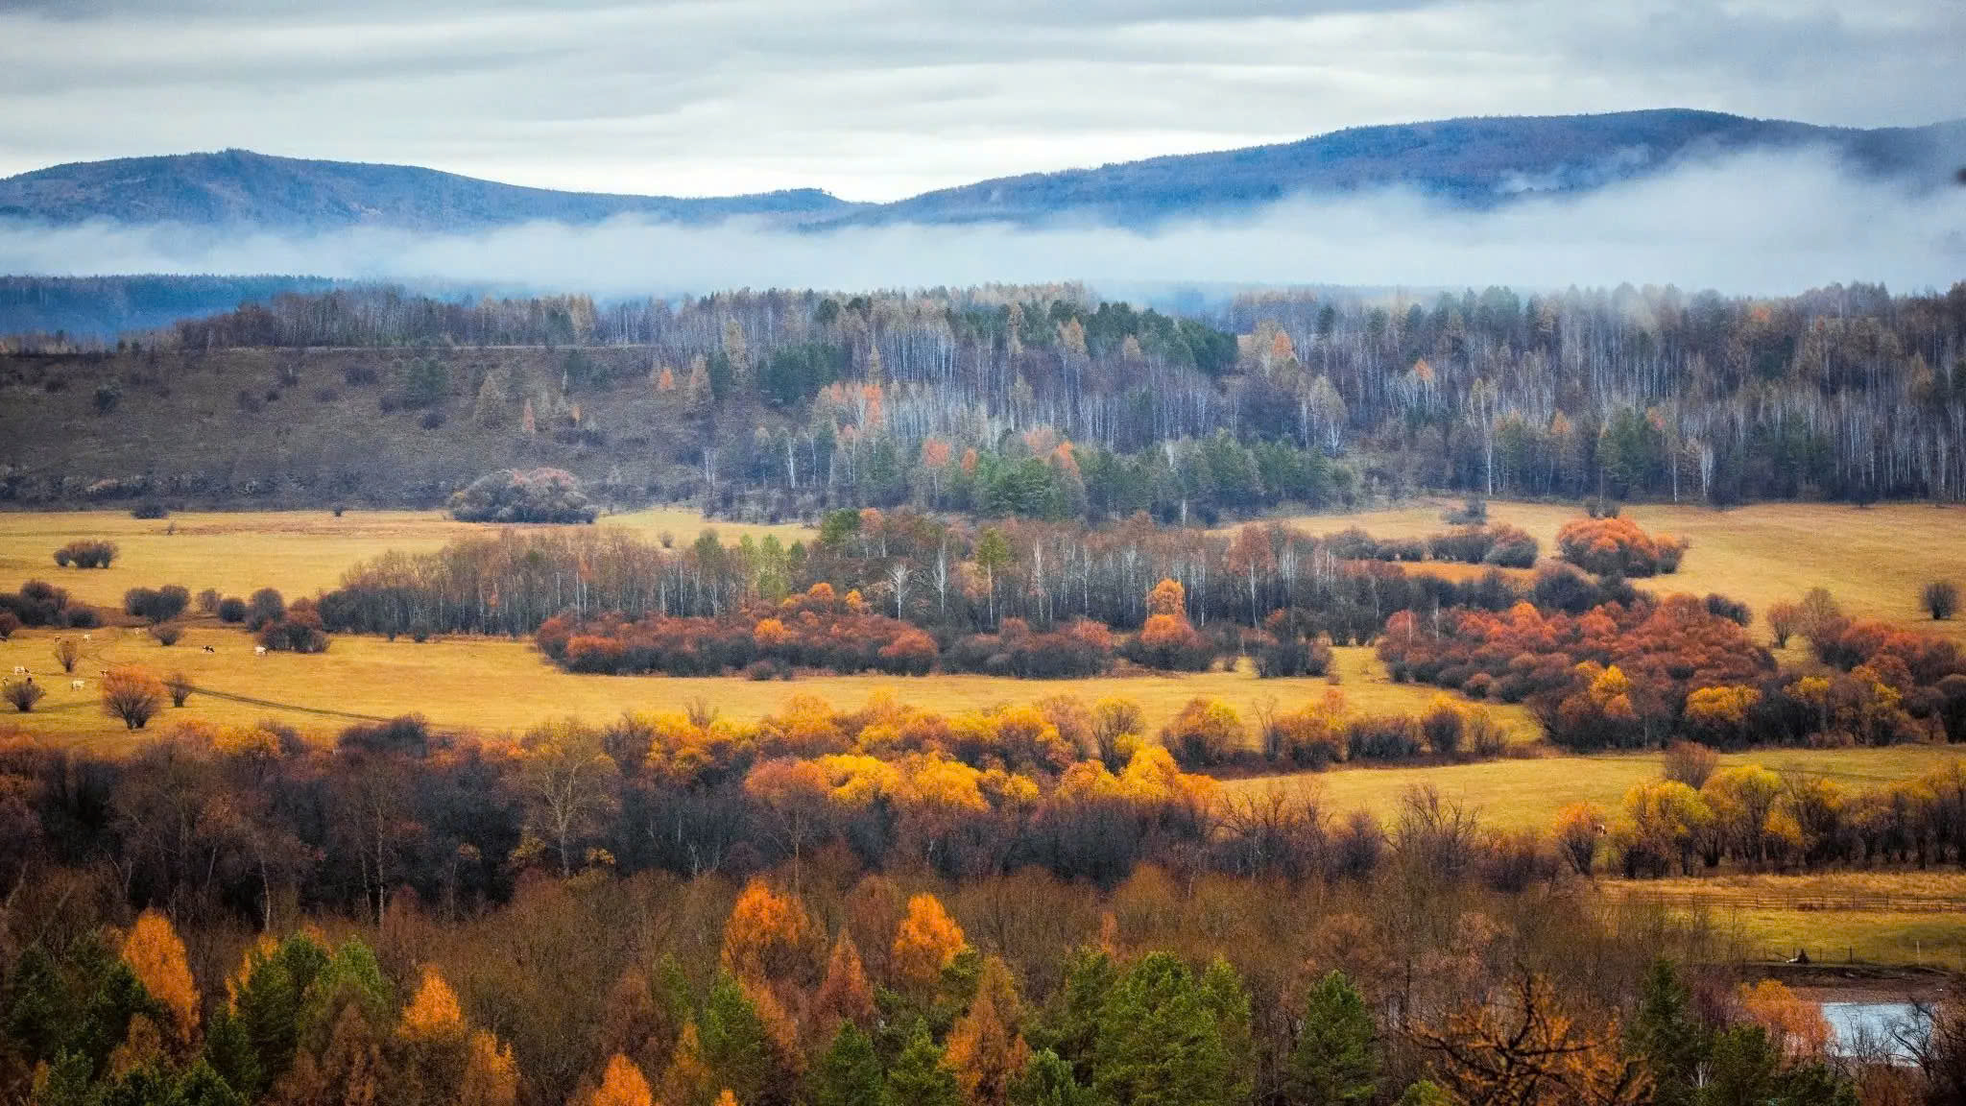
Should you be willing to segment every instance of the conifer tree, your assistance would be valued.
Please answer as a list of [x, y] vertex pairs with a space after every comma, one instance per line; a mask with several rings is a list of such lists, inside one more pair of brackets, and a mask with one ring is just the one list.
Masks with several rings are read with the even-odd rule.
[[1231, 1101], [1232, 1082], [1217, 1020], [1208, 1000], [1186, 965], [1170, 954], [1156, 952], [1144, 957], [1119, 978], [1101, 1012], [1092, 1086], [1100, 1097], [1119, 1106], [1224, 1106]]
[[936, 1047], [925, 1023], [917, 1020], [907, 1038], [907, 1042], [888, 1070], [883, 1096], [883, 1106], [960, 1106], [963, 1100], [957, 1077], [943, 1061], [942, 1050]]
[[1342, 973], [1332, 970], [1316, 983], [1309, 996], [1301, 1029], [1282, 1073], [1287, 1100], [1305, 1106], [1348, 1106], [1372, 1101], [1380, 1066], [1375, 1051], [1375, 1026], [1361, 996]]
[[812, 1106], [881, 1106], [884, 1078], [881, 1065], [870, 1038], [852, 1021], [843, 1023], [812, 1075]]
[[711, 989], [703, 1014], [701, 1036], [704, 1060], [714, 1086], [730, 1088], [742, 1101], [761, 1105], [776, 1100], [770, 1096], [778, 1073], [770, 1031], [737, 980], [721, 971]]
[[1692, 1012], [1690, 998], [1672, 962], [1661, 957], [1652, 964], [1643, 983], [1639, 1004], [1627, 1036], [1630, 1049], [1644, 1059], [1654, 1082], [1654, 1098], [1657, 1106], [1685, 1106], [1692, 1102], [1698, 1079], [1698, 1070], [1707, 1053], [1706, 1032]]
[[1093, 1106], [1097, 1101], [1090, 1090], [1076, 1080], [1071, 1065], [1049, 1049], [1043, 1049], [1031, 1055], [1024, 1069], [1011, 1084], [1009, 1092], [1009, 1106]]

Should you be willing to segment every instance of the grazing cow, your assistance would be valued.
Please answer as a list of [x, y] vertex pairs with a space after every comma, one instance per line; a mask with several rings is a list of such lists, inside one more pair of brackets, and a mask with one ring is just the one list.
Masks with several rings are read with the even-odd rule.
[[255, 656], [265, 656], [268, 650], [264, 645], [255, 647]]
[[85, 641], [92, 640], [92, 633], [84, 632], [83, 638]]
[[81, 679], [73, 679], [71, 682], [71, 689], [79, 691], [85, 688], [85, 681]]
[[27, 675], [29, 670], [25, 666], [19, 665], [14, 665], [12, 671], [13, 675]]
[[210, 645], [203, 646], [203, 652], [208, 653], [215, 653], [216, 651], [215, 647]]

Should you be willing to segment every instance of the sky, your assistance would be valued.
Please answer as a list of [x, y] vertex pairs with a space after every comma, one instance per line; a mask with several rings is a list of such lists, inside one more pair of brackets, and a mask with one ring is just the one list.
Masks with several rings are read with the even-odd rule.
[[705, 196], [815, 186], [849, 199], [879, 201], [995, 176], [1301, 138], [1349, 126], [1482, 114], [1556, 114], [1680, 106], [1850, 126], [1915, 125], [1966, 116], [1966, 0], [1508, 0], [714, 0], [662, 3], [351, 0], [0, 0], [0, 177], [67, 161], [240, 147], [290, 156], [416, 164], [514, 183], [593, 191]]

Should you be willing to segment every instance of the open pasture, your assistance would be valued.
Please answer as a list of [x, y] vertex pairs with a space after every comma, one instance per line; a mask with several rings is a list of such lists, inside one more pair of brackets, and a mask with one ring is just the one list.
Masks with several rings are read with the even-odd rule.
[[[1966, 641], [1966, 620], [1931, 621], [1919, 607], [1919, 590], [1931, 579], [1949, 579], [1966, 588], [1966, 507], [1923, 503], [1882, 504], [1864, 508], [1838, 503], [1761, 503], [1720, 511], [1704, 506], [1659, 504], [1628, 505], [1621, 512], [1649, 532], [1667, 532], [1691, 540], [1679, 572], [1640, 583], [1656, 592], [1721, 593], [1749, 604], [1758, 615], [1771, 603], [1797, 599], [1814, 586], [1828, 587], [1848, 613]], [[1459, 501], [1430, 498], [1392, 509], [1351, 514], [1297, 516], [1281, 520], [1308, 532], [1327, 535], [1357, 525], [1376, 537], [1415, 538], [1450, 529], [1441, 516]], [[1489, 521], [1519, 526], [1537, 538], [1546, 559], [1556, 556], [1555, 535], [1562, 524], [1581, 515], [1576, 504], [1489, 501]], [[1471, 566], [1427, 564], [1428, 571], [1462, 577], [1478, 571]]]
[[[430, 551], [463, 534], [496, 532], [498, 525], [457, 522], [441, 511], [348, 511], [338, 518], [328, 511], [256, 512], [183, 512], [158, 520], [138, 520], [125, 511], [0, 512], [0, 590], [14, 590], [28, 579], [44, 579], [93, 604], [116, 607], [130, 587], [179, 584], [195, 593], [207, 587], [242, 596], [263, 587], [275, 587], [291, 598], [333, 588], [352, 565], [392, 550], [410, 553]], [[763, 526], [708, 520], [692, 511], [668, 507], [603, 516], [597, 526], [625, 528], [653, 542], [668, 534], [678, 546], [691, 543], [704, 528], [715, 529], [726, 542], [770, 533], [789, 543], [812, 533], [799, 525]], [[57, 567], [51, 556], [57, 548], [77, 538], [101, 538], [117, 543], [120, 553], [111, 568], [87, 570]]]
[[1660, 909], [1671, 919], [1697, 923], [1712, 934], [1723, 956], [1752, 961], [1786, 959], [1802, 948], [1818, 963], [1913, 964], [1959, 971], [1966, 970], [1966, 872], [1919, 871], [1734, 874], [1636, 881], [1600, 880], [1600, 890], [1611, 903]]
[[[1479, 810], [1483, 822], [1508, 828], [1547, 829], [1560, 809], [1571, 802], [1588, 801], [1614, 811], [1632, 785], [1660, 776], [1663, 756], [1656, 751], [1644, 753], [1537, 757], [1441, 766], [1349, 767], [1324, 772], [1252, 777], [1227, 782], [1231, 789], [1259, 792], [1274, 788], [1315, 789], [1328, 810], [1342, 812], [1363, 808], [1383, 817], [1391, 814], [1411, 787], [1433, 785], [1447, 798]], [[1959, 746], [1901, 745], [1839, 749], [1761, 749], [1721, 755], [1721, 765], [1755, 763], [1779, 772], [1794, 770], [1827, 777], [1854, 790], [1916, 775], [1966, 755]]]
[[[19, 664], [32, 668], [50, 692], [31, 715], [0, 714], [0, 721], [52, 739], [106, 750], [126, 746], [137, 740], [100, 711], [95, 682], [102, 668], [135, 663], [162, 675], [182, 670], [194, 685], [239, 698], [194, 693], [183, 710], [165, 709], [152, 727], [186, 717], [236, 725], [271, 718], [306, 731], [331, 731], [361, 719], [420, 712], [440, 726], [503, 733], [562, 716], [601, 723], [629, 710], [676, 709], [699, 697], [733, 720], [750, 721], [773, 712], [791, 695], [812, 694], [849, 709], [879, 690], [903, 700], [948, 713], [1071, 693], [1089, 701], [1113, 694], [1140, 702], [1149, 725], [1157, 730], [1193, 696], [1219, 697], [1253, 724], [1258, 706], [1271, 699], [1285, 709], [1322, 696], [1329, 685], [1323, 678], [1259, 680], [1249, 670], [1044, 681], [978, 675], [886, 676], [803, 676], [791, 681], [754, 682], [743, 678], [575, 675], [556, 669], [523, 640], [457, 637], [419, 643], [337, 635], [325, 655], [254, 654], [252, 638], [238, 630], [198, 622], [176, 646], [161, 647], [140, 628], [95, 630], [76, 671], [90, 686], [77, 693], [52, 659], [53, 631], [24, 631], [0, 645], [0, 672]], [[1437, 691], [1389, 682], [1369, 649], [1338, 650], [1341, 687], [1354, 709], [1409, 713], [1421, 710]], [[1496, 707], [1495, 716], [1524, 738], [1534, 734], [1534, 724], [1520, 707]]]

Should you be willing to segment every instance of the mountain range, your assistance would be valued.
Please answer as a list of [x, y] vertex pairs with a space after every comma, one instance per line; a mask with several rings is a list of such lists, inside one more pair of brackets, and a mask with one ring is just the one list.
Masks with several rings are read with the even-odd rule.
[[1933, 188], [1956, 184], [1966, 162], [1966, 120], [1909, 128], [1851, 129], [1675, 108], [1599, 115], [1462, 119], [1346, 129], [1296, 142], [993, 179], [882, 204], [853, 203], [813, 188], [724, 197], [669, 197], [569, 192], [502, 184], [419, 167], [297, 159], [236, 150], [64, 164], [0, 180], [0, 220], [59, 226], [100, 220], [133, 225], [167, 224], [284, 233], [311, 233], [359, 226], [458, 234], [537, 221], [583, 225], [623, 216], [698, 225], [742, 216], [800, 229], [888, 223], [946, 224], [995, 222], [1030, 225], [1063, 219], [1145, 228], [1173, 217], [1228, 216], [1292, 196], [1324, 196], [1399, 186], [1448, 204], [1483, 209], [1537, 194], [1577, 194], [1735, 152], [1820, 147], [1853, 171]]

